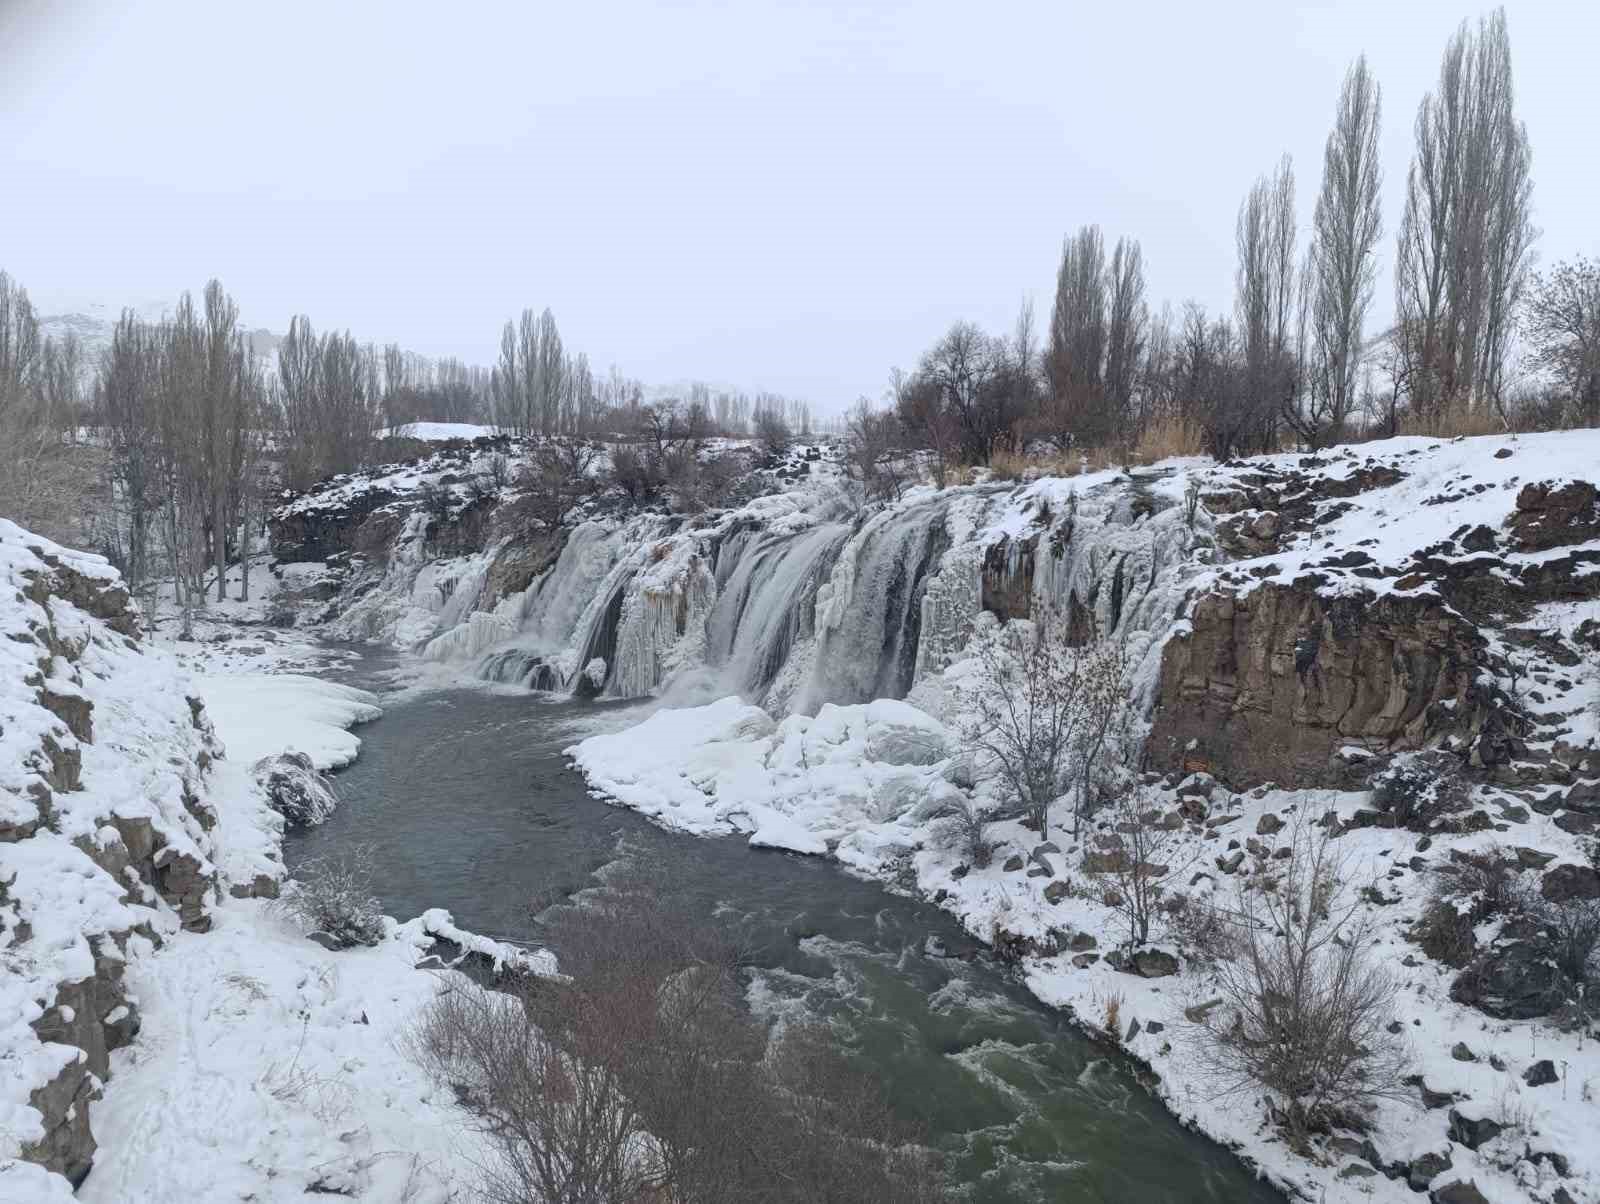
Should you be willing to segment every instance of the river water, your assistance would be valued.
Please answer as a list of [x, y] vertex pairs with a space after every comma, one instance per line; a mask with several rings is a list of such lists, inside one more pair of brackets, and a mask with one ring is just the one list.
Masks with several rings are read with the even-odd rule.
[[[463, 928], [521, 940], [533, 934], [535, 915], [551, 902], [596, 885], [595, 871], [627, 857], [660, 869], [705, 913], [736, 923], [756, 951], [749, 998], [763, 1013], [826, 1016], [855, 1055], [880, 1079], [895, 1109], [922, 1124], [973, 1202], [1014, 1204], [1053, 1201], [1159, 1204], [1281, 1202], [1283, 1196], [1252, 1179], [1232, 1156], [1183, 1128], [1136, 1083], [1129, 1065], [1082, 1037], [1064, 1018], [1036, 1002], [989, 959], [925, 955], [925, 938], [937, 936], [951, 954], [978, 952], [974, 943], [937, 907], [889, 894], [820, 860], [751, 849], [741, 840], [679, 837], [589, 796], [561, 750], [599, 723], [627, 719], [594, 705], [475, 688], [449, 688], [385, 698], [385, 717], [362, 728], [361, 757], [336, 777], [341, 806], [323, 826], [291, 836], [286, 852], [291, 868], [301, 860], [360, 842], [374, 847], [385, 911], [405, 918], [433, 905], [448, 908]], [[367, 658], [350, 681], [383, 689], [372, 673], [384, 663]]]

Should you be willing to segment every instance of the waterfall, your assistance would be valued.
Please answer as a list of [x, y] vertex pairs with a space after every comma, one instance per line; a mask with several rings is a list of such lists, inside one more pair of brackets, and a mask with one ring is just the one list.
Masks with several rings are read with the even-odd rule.
[[810, 681], [796, 700], [795, 709], [810, 713], [825, 703], [862, 703], [877, 698], [903, 698], [914, 681], [926, 583], [949, 544], [945, 521], [951, 500], [944, 495], [874, 514], [841, 550], [830, 580], [819, 590], [816, 606], [817, 647]]
[[792, 534], [741, 530], [719, 547], [717, 571], [719, 594], [706, 622], [706, 659], [719, 672], [722, 685], [760, 702], [785, 665], [795, 644], [812, 636], [816, 599], [850, 530], [844, 524], [826, 523]]

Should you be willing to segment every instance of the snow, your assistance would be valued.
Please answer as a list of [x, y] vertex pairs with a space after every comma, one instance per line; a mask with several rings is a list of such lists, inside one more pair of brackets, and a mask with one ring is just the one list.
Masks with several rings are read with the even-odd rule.
[[440, 987], [440, 976], [413, 968], [430, 941], [419, 925], [389, 925], [389, 937], [375, 948], [328, 952], [315, 945], [260, 900], [230, 900], [219, 909], [212, 933], [182, 934], [157, 951], [133, 959], [127, 978], [143, 1009], [144, 1027], [136, 1044], [114, 1055], [112, 1079], [92, 1115], [100, 1148], [94, 1169], [76, 1197], [87, 1204], [153, 1204], [172, 1199], [302, 1201], [313, 1191], [348, 1190], [366, 1199], [443, 1203], [467, 1191], [476, 1141], [448, 1089], [437, 1088], [400, 1051], [412, 1019]]
[[300, 674], [272, 674], [205, 675], [197, 680], [198, 690], [231, 758], [249, 765], [263, 757], [286, 751], [304, 752], [319, 769], [328, 770], [350, 764], [359, 753], [360, 741], [348, 728], [378, 718], [382, 713], [373, 694], [356, 688]]
[[377, 433], [379, 438], [396, 437], [428, 441], [442, 441], [458, 439], [472, 439], [495, 436], [501, 433], [497, 427], [470, 423], [450, 422], [414, 422], [396, 427], [383, 429]]

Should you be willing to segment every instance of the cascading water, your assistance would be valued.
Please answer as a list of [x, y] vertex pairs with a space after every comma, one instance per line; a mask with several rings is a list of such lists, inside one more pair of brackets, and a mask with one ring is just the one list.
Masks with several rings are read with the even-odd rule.
[[720, 684], [760, 703], [799, 642], [812, 637], [817, 596], [851, 530], [846, 525], [828, 523], [795, 534], [740, 531], [719, 549], [717, 572], [719, 594], [707, 620], [706, 649], [707, 662], [720, 673]]
[[913, 683], [922, 616], [922, 602], [927, 580], [949, 545], [945, 522], [951, 499], [941, 496], [873, 515], [844, 547], [828, 583], [819, 592], [816, 607], [817, 650], [811, 680], [797, 699], [796, 710], [813, 711], [825, 703], [861, 703], [877, 698], [903, 698]]
[[851, 526], [823, 520], [775, 497], [697, 529], [662, 515], [640, 515], [621, 523], [590, 522], [573, 529], [555, 562], [520, 593], [499, 598], [490, 610], [472, 609], [466, 597], [488, 601], [494, 556], [517, 551], [504, 546], [458, 572], [457, 594], [444, 604], [440, 634], [426, 648], [439, 659], [479, 658], [480, 676], [533, 688], [635, 698], [671, 684], [674, 698], [704, 701], [736, 691], [777, 715], [881, 698], [900, 698], [960, 655], [981, 608], [1015, 619], [1057, 608], [1079, 639], [1116, 635], [1128, 648], [1140, 700], [1148, 699], [1163, 642], [1182, 606], [1192, 537], [1158, 476], [1104, 478], [958, 488], [881, 509]]

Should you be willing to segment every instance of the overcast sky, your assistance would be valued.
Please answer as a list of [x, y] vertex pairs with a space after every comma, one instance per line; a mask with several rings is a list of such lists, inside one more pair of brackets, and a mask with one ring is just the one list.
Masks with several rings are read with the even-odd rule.
[[[1460, 0], [1360, 0], [1350, 3], [848, 4], [478, 3], [0, 0], [0, 264], [44, 302], [166, 299], [219, 275], [251, 323], [282, 331], [292, 313], [425, 353], [492, 363], [500, 324], [525, 306], [552, 308], [569, 345], [653, 383], [698, 378], [803, 395], [830, 409], [871, 394], [959, 316], [1006, 329], [1024, 296], [1047, 318], [1062, 235], [1088, 221], [1142, 239], [1152, 299], [1231, 305], [1234, 218], [1244, 190], [1286, 150], [1295, 156], [1304, 238], [1339, 83], [1348, 62], [1364, 49], [1384, 90], [1385, 232], [1378, 310], [1388, 311], [1392, 246], [1416, 107], [1459, 20], [1480, 13]], [[1600, 3], [1533, 1], [1508, 4], [1520, 112], [1531, 134], [1541, 257], [1600, 252]]]

